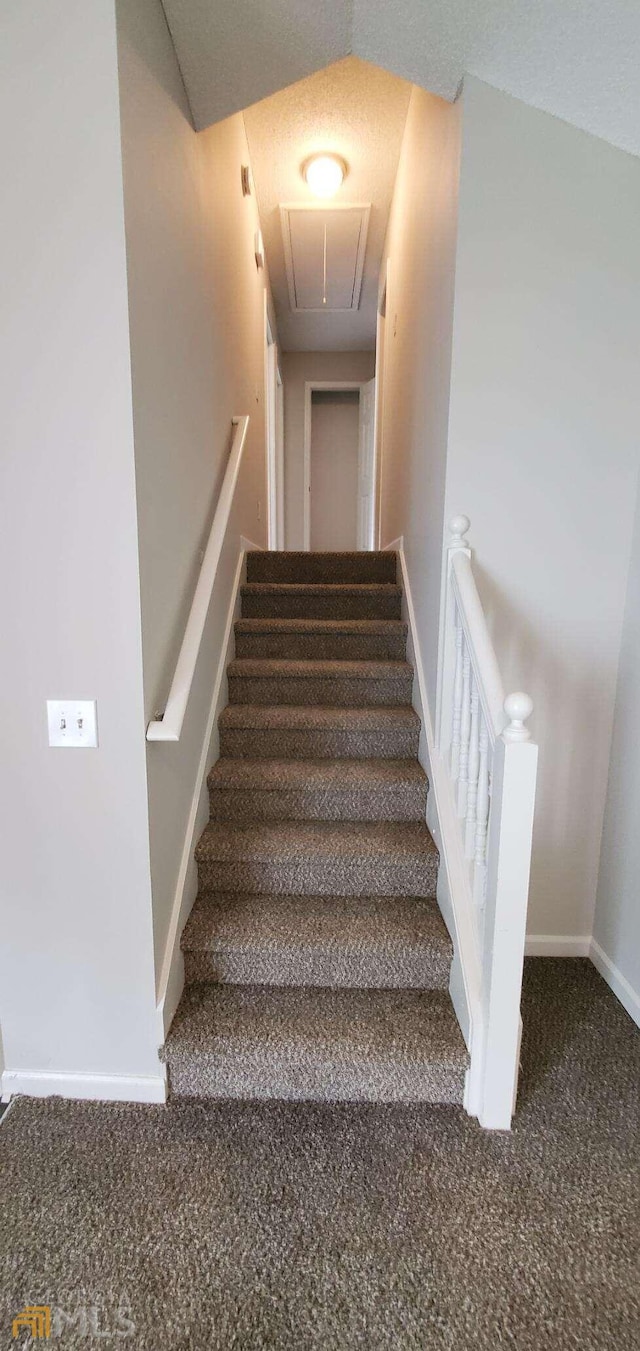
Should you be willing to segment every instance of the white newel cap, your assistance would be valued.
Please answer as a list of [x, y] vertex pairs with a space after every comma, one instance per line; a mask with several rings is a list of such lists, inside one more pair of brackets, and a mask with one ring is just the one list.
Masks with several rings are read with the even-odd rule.
[[531, 734], [524, 724], [533, 711], [533, 701], [525, 692], [515, 692], [507, 696], [504, 703], [504, 710], [509, 720], [509, 724], [504, 730], [502, 735], [506, 742], [523, 742], [529, 740]]
[[466, 549], [470, 547], [465, 537], [470, 527], [470, 521], [468, 517], [464, 515], [456, 515], [449, 521], [449, 529], [451, 537], [449, 543], [449, 549], [461, 548]]

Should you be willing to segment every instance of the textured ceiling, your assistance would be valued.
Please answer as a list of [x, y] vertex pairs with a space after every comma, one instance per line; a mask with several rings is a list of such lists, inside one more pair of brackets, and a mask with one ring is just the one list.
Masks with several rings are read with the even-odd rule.
[[197, 128], [201, 129], [295, 82], [351, 52], [351, 5], [348, 0], [162, 0]]
[[519, 98], [634, 153], [640, 155], [640, 0], [163, 0], [198, 128], [204, 127], [351, 53], [371, 62], [450, 100], [454, 97], [464, 73], [470, 73]]
[[364, 58], [376, 62], [446, 98], [453, 99], [463, 76], [468, 72], [528, 103], [640, 155], [640, 0], [395, 0], [355, 0], [351, 48]]
[[[270, 277], [275, 302], [280, 343], [284, 350], [363, 350], [375, 346], [378, 274], [411, 88], [407, 83], [354, 58], [348, 58], [245, 110], [245, 120]], [[334, 202], [372, 204], [360, 308], [352, 313], [291, 314], [289, 304], [278, 204], [315, 202], [299, 171], [302, 161], [320, 149], [339, 153], [348, 163], [348, 175]]]

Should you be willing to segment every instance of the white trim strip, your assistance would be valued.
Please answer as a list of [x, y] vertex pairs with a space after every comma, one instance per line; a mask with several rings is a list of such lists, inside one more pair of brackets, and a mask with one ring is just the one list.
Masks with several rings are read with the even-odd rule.
[[525, 957], [589, 957], [590, 953], [591, 940], [589, 936], [543, 934], [539, 935], [527, 935], [525, 942]]
[[623, 975], [594, 938], [584, 935], [529, 935], [526, 940], [525, 949], [525, 957], [572, 957], [589, 958], [616, 997], [636, 1024], [640, 1027], [640, 995]]
[[46, 1072], [26, 1070], [5, 1070], [2, 1075], [2, 1097], [3, 1101], [17, 1094], [36, 1097], [60, 1096], [67, 1099], [101, 1101], [115, 1101], [145, 1103], [165, 1103], [167, 1095], [166, 1073], [161, 1072], [153, 1076], [110, 1075], [83, 1073]]
[[640, 1027], [640, 995], [633, 987], [603, 950], [596, 940], [592, 938], [590, 946], [590, 958], [594, 965], [634, 1022]]

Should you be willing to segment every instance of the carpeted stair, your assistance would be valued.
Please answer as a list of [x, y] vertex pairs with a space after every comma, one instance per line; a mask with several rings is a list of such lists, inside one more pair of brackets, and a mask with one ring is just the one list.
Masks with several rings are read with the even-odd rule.
[[411, 705], [413, 671], [406, 661], [406, 633], [393, 553], [316, 554], [249, 553], [240, 620], [235, 625], [236, 655], [228, 670], [229, 704], [220, 717], [220, 759], [209, 774], [210, 821], [196, 848], [200, 892], [182, 938], [187, 987], [165, 1045], [171, 1092], [179, 1096], [461, 1103], [467, 1055], [448, 993], [452, 947], [435, 901], [438, 855], [425, 823], [427, 780], [417, 760], [419, 720]]

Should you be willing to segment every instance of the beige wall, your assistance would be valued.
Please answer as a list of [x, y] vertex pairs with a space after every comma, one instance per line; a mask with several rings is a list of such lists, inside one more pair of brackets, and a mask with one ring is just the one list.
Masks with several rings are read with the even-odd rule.
[[[0, 158], [5, 186], [0, 231], [4, 269], [0, 335], [1, 492], [4, 510], [0, 547], [4, 600], [0, 700], [6, 715], [1, 761], [0, 866], [0, 1013], [7, 1070], [45, 1075], [53, 1074], [158, 1076], [146, 791], [141, 638], [115, 22], [111, 0], [22, 1], [3, 7], [0, 53]], [[97, 698], [99, 746], [95, 751], [48, 748], [45, 700], [53, 697]]]
[[541, 747], [529, 918], [530, 933], [587, 936], [591, 933], [638, 465], [640, 314], [640, 161], [474, 80], [465, 82], [463, 141], [446, 510], [470, 515], [480, 582], [507, 688], [527, 688], [535, 703], [532, 729]]
[[634, 1009], [636, 1021], [640, 1012], [640, 905], [638, 901], [640, 870], [640, 691], [640, 498], [636, 510], [617, 685], [614, 725], [594, 925], [594, 937], [604, 953], [630, 988], [626, 1006]]
[[285, 541], [287, 549], [294, 550], [303, 548], [304, 426], [305, 381], [366, 381], [374, 376], [375, 356], [374, 352], [291, 352], [282, 354], [282, 369], [284, 392], [285, 519]]
[[[536, 706], [531, 728], [540, 744], [540, 768], [528, 932], [588, 939], [592, 926], [638, 463], [640, 312], [636, 301], [640, 288], [640, 165], [636, 159], [469, 78], [464, 91], [464, 132], [456, 245], [456, 190], [460, 107], [450, 107], [416, 89], [412, 96], [387, 241], [389, 272], [383, 387], [382, 544], [403, 534], [423, 649], [432, 715], [435, 711], [436, 663], [443, 522], [456, 512], [470, 515], [479, 581], [507, 688], [528, 688]], [[599, 933], [613, 933], [599, 910]], [[612, 874], [601, 881], [602, 908]], [[616, 951], [628, 926], [621, 918]], [[453, 356], [450, 361], [454, 266]]]
[[435, 708], [440, 575], [445, 483], [460, 131], [460, 109], [415, 88], [412, 92], [386, 242], [383, 272], [389, 267], [384, 340], [384, 379], [381, 386], [382, 420], [380, 542], [383, 546], [403, 535], [418, 625], [424, 637], [423, 653], [432, 714]]
[[[264, 274], [255, 268], [253, 236], [258, 223], [255, 197], [242, 197], [240, 171], [249, 158], [242, 116], [236, 116], [196, 136], [192, 128], [188, 105], [160, 0], [142, 0], [135, 6], [118, 0], [118, 26], [133, 389], [146, 721], [164, 707], [230, 446], [232, 415], [250, 413], [251, 421], [234, 507], [229, 548], [225, 550], [180, 743], [148, 745], [147, 758], [155, 949], [158, 972], [162, 962], [203, 739], [240, 533], [260, 544], [266, 543], [266, 493], [264, 443]], [[195, 893], [195, 869], [188, 884]]]
[[359, 395], [355, 393], [323, 393], [312, 399], [310, 451], [310, 546], [312, 550], [353, 550], [357, 549], [358, 495]]

